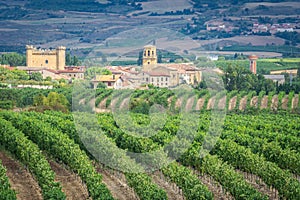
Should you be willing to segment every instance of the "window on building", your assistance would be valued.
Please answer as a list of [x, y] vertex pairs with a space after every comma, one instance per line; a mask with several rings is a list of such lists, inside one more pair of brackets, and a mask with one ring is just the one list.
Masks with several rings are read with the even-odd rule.
[[154, 78], [152, 78], [152, 82], [154, 82]]
[[47, 60], [45, 60], [45, 64], [48, 64], [49, 61]]
[[148, 63], [149, 64], [150, 64], [149, 60]]
[[163, 81], [163, 77], [161, 77], [161, 81]]
[[150, 56], [150, 50], [148, 50], [148, 56]]
[[149, 80], [147, 76], [146, 81], [147, 83]]
[[168, 81], [168, 80], [167, 76], [165, 80]]
[[111, 86], [111, 82], [106, 83], [109, 85], [107, 86]]
[[154, 51], [152, 51], [152, 56], [154, 56]]

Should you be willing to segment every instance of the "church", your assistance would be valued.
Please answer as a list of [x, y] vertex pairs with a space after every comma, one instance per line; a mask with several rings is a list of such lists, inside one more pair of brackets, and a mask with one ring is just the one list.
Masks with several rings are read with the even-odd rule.
[[[93, 79], [94, 87], [96, 87], [99, 82], [105, 83], [108, 88], [123, 89], [132, 89], [143, 88], [141, 87], [150, 84], [157, 87], [164, 88], [172, 88], [177, 86], [183, 84], [195, 85], [201, 82], [201, 70], [195, 67], [193, 63], [158, 63], [157, 51], [156, 46], [152, 45], [145, 45], [143, 51], [142, 66], [124, 67], [126, 66], [109, 66], [106, 68], [112, 72], [110, 81], [108, 82], [109, 77], [105, 76], [98, 76]], [[118, 77], [118, 79], [114, 79], [111, 77]]]

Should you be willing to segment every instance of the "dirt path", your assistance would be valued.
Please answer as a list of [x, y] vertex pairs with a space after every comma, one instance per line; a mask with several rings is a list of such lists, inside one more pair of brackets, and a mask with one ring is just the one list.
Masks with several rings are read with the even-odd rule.
[[226, 105], [226, 96], [225, 96], [221, 98], [218, 103], [218, 108], [221, 109], [225, 109]]
[[268, 96], [266, 95], [262, 98], [260, 108], [263, 109], [269, 108], [268, 107]]
[[111, 192], [114, 198], [120, 200], [138, 200], [138, 198], [136, 194], [135, 195], [134, 190], [127, 185], [125, 177], [123, 174], [119, 174], [120, 176], [120, 178], [116, 177], [118, 176], [114, 174], [109, 172], [109, 171], [103, 169], [99, 166], [97, 166], [97, 171], [102, 174], [103, 179], [102, 180], [103, 182]]
[[203, 98], [199, 98], [197, 102], [196, 109], [197, 110], [201, 110], [203, 107], [205, 99]]
[[181, 108], [182, 103], [183, 99], [183, 97], [179, 97], [181, 98], [177, 98], [175, 105], [175, 108]]
[[248, 102], [247, 97], [248, 96], [244, 96], [244, 97], [240, 99], [239, 106], [239, 110], [245, 110], [247, 106], [247, 100]]
[[260, 192], [267, 195], [269, 198], [270, 199], [275, 200], [279, 200], [279, 198], [278, 194], [279, 194], [277, 190], [273, 188], [271, 189], [262, 181], [260, 177], [256, 176], [256, 175], [245, 172], [244, 172], [237, 170], [235, 170], [239, 173], [243, 175], [246, 181], [247, 182], [253, 186], [256, 189]]
[[294, 109], [298, 108], [299, 99], [299, 95], [297, 94], [293, 97], [292, 104], [292, 109]]
[[120, 109], [129, 109], [130, 99], [130, 97], [126, 97], [128, 98], [123, 99], [120, 105]]
[[106, 102], [108, 97], [105, 98], [99, 103], [98, 108], [102, 109], [106, 109]]
[[258, 96], [254, 96], [254, 98], [253, 96], [250, 102], [250, 106], [257, 108], [258, 104]]
[[160, 187], [166, 191], [168, 198], [168, 199], [173, 200], [182, 200], [186, 199], [184, 197], [179, 190], [178, 186], [175, 185], [177, 184], [169, 183], [167, 182], [165, 177], [164, 176], [161, 172], [156, 172], [152, 174], [151, 175], [151, 176], [154, 182]]
[[173, 98], [175, 98], [175, 96], [172, 96], [168, 97], [167, 101], [169, 106], [170, 106]]
[[190, 168], [198, 177], [203, 184], [206, 185], [210, 192], [211, 191], [213, 193], [214, 197], [214, 199], [219, 200], [233, 200], [234, 198], [231, 194], [224, 189], [223, 189], [222, 185], [213, 179], [214, 178], [207, 174], [200, 174], [200, 172], [191, 168]]
[[202, 183], [207, 186], [209, 190], [213, 193], [214, 197], [214, 199], [223, 200], [233, 200], [234, 198], [230, 193], [225, 191], [219, 183], [214, 180], [211, 176], [205, 174], [203, 175], [198, 176]]
[[229, 100], [228, 110], [233, 110], [236, 106], [237, 100], [237, 96], [235, 96]]
[[3, 152], [0, 152], [0, 158], [2, 161], [3, 166], [5, 166], [7, 170], [7, 175], [12, 188], [13, 189], [17, 192], [17, 199], [22, 200], [43, 200], [41, 190], [36, 181], [30, 173], [26, 170], [16, 161], [11, 158]]
[[186, 112], [187, 111], [192, 111], [195, 99], [195, 97], [189, 97], [191, 98], [187, 99], [185, 107]]
[[56, 176], [55, 180], [61, 183], [63, 192], [65, 192], [66, 195], [68, 200], [84, 200], [89, 199], [89, 196], [88, 191], [86, 187], [82, 182], [80, 178], [75, 174], [71, 172], [66, 169], [61, 165], [51, 160], [49, 162], [52, 169], [56, 174]]
[[212, 109], [214, 107], [215, 101], [216, 100], [215, 96], [213, 97], [211, 97], [208, 102], [207, 107], [208, 110]]
[[274, 95], [272, 99], [271, 108], [273, 110], [277, 110], [278, 108], [278, 95]]
[[288, 108], [288, 95], [286, 95], [286, 96], [282, 98], [282, 101], [281, 108], [287, 110]]

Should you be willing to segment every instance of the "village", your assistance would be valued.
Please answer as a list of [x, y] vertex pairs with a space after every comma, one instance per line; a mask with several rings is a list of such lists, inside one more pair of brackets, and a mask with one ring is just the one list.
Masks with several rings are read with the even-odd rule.
[[[109, 71], [109, 74], [95, 74], [91, 81], [94, 88], [96, 89], [100, 83], [107, 88], [116, 89], [147, 89], [149, 85], [160, 88], [173, 88], [181, 84], [187, 84], [193, 86], [198, 85], [203, 79], [203, 72], [208, 69], [204, 67], [197, 67], [193, 62], [171, 63], [158, 63], [157, 49], [155, 45], [145, 45], [143, 49], [142, 65], [124, 66], [114, 66], [110, 65], [101, 67]], [[66, 47], [60, 46], [55, 49], [38, 49], [31, 45], [26, 45], [26, 66], [19, 66], [13, 67], [2, 65], [2, 67], [13, 70], [14, 69], [25, 71], [30, 75], [33, 73], [40, 73], [44, 79], [57, 80], [67, 80], [70, 84], [74, 80], [84, 80], [87, 66], [66, 66]], [[269, 75], [264, 75], [264, 77], [280, 84], [285, 83], [285, 77], [279, 72], [274, 71]], [[255, 55], [249, 55], [249, 69], [253, 74], [257, 73], [257, 62], [258, 57]], [[30, 84], [32, 85], [18, 85], [18, 88], [29, 87], [45, 89], [52, 88], [52, 86], [38, 86]], [[216, 67], [211, 69], [218, 74], [223, 74], [222, 70]], [[287, 72], [291, 74], [297, 74], [297, 70], [288, 70]], [[215, 60], [213, 56], [208, 56], [208, 59]]]

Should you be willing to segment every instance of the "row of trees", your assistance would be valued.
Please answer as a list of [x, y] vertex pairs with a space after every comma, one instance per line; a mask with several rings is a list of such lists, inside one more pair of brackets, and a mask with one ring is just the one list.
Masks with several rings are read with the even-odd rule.
[[[16, 53], [5, 53], [7, 54], [2, 54], [0, 57], [0, 64], [4, 65], [15, 66], [26, 66], [26, 56], [22, 54]], [[66, 65], [70, 66], [74, 66], [82, 64], [81, 63], [77, 56], [71, 56], [71, 55], [68, 51], [66, 54]]]
[[[289, 74], [285, 74], [285, 83], [283, 84], [274, 83], [272, 80], [264, 78], [264, 76], [260, 74], [256, 75], [251, 72], [247, 69], [241, 66], [228, 64], [229, 65], [221, 67], [224, 73], [222, 76], [222, 81], [223, 79], [225, 89], [228, 91], [235, 91], [233, 90], [242, 91], [255, 91], [258, 93], [262, 91], [266, 91], [267, 93], [271, 92], [275, 92], [280, 93], [278, 92], [283, 91], [286, 93], [293, 91], [297, 93], [300, 92], [300, 69], [298, 70], [299, 72], [296, 77], [292, 77], [290, 78]], [[204, 81], [200, 82], [197, 86], [198, 89], [205, 89], [208, 87], [204, 76]]]

